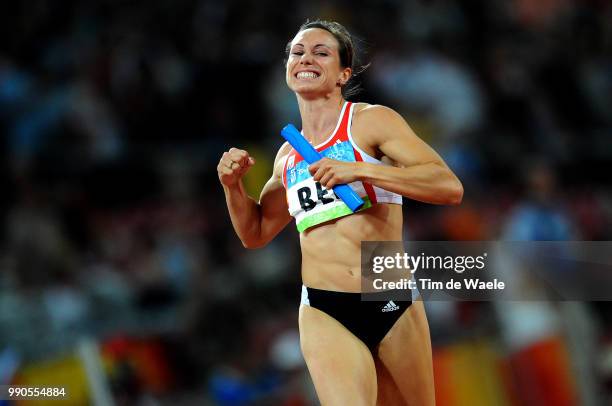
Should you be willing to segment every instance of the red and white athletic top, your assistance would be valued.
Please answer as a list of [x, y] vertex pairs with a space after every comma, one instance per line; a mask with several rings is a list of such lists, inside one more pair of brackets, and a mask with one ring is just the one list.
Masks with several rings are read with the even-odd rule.
[[[292, 148], [286, 158], [282, 174], [282, 182], [285, 187], [288, 206], [290, 215], [295, 218], [298, 231], [301, 232], [309, 228], [330, 220], [352, 214], [347, 205], [334, 194], [333, 190], [328, 190], [319, 183], [314, 181], [308, 170], [308, 165], [299, 153]], [[335, 129], [328, 139], [314, 148], [325, 157], [342, 161], [353, 162], [364, 162], [387, 165], [366, 153], [357, 146], [353, 139], [350, 131], [354, 104], [350, 102], [345, 102]], [[402, 196], [396, 193], [388, 191], [366, 182], [356, 181], [349, 184], [352, 189], [366, 202], [359, 211], [365, 210], [375, 204], [379, 203], [402, 204]]]

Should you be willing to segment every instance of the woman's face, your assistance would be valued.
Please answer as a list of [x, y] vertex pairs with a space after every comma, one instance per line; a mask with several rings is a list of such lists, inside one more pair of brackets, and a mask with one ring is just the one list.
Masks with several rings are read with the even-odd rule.
[[303, 96], [310, 96], [325, 95], [341, 90], [341, 86], [345, 84], [350, 77], [351, 68], [341, 68], [337, 41], [333, 35], [324, 29], [316, 28], [310, 28], [298, 33], [291, 43], [286, 69], [286, 81], [291, 90]]

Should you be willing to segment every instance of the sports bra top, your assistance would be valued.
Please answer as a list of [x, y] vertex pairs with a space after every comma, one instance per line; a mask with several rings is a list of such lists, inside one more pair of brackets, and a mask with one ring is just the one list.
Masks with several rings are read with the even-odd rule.
[[[295, 218], [297, 228], [300, 233], [309, 228], [331, 220], [352, 214], [348, 206], [331, 190], [326, 189], [319, 182], [315, 182], [308, 170], [308, 165], [297, 151], [292, 148], [286, 157], [282, 173], [282, 182], [285, 187], [289, 213]], [[337, 160], [351, 162], [367, 162], [377, 164], [388, 165], [369, 155], [359, 148], [354, 141], [350, 131], [354, 104], [350, 102], [344, 102], [336, 128], [328, 139], [314, 148], [323, 156]], [[396, 193], [388, 191], [366, 182], [357, 181], [349, 183], [352, 189], [363, 199], [365, 203], [359, 211], [363, 211], [378, 203], [402, 204], [402, 196]]]

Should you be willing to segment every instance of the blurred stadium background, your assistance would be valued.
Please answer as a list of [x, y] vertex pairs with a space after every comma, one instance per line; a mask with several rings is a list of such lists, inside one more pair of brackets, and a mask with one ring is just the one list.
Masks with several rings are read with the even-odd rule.
[[[222, 152], [232, 146], [248, 149], [259, 161], [245, 180], [255, 196], [271, 172], [271, 162], [282, 141], [278, 131], [288, 122], [300, 123], [294, 95], [285, 88], [283, 68], [284, 46], [307, 16], [337, 20], [362, 39], [363, 61], [372, 64], [361, 76], [363, 91], [355, 100], [388, 105], [401, 112], [417, 133], [443, 155], [465, 184], [465, 200], [460, 207], [438, 207], [411, 202], [405, 204], [405, 235], [412, 240], [612, 240], [612, 197], [609, 178], [612, 159], [612, 5], [609, 1], [525, 0], [458, 2], [448, 0], [320, 1], [255, 1], [171, 0], [93, 2], [32, 0], [4, 3], [0, 15], [0, 101], [2, 220], [0, 251], [0, 384], [68, 386], [71, 405], [316, 405], [316, 398], [300, 355], [296, 328], [300, 289], [298, 236], [292, 225], [264, 250], [246, 251], [232, 231], [215, 168]], [[612, 324], [609, 304], [592, 302], [468, 303], [427, 303], [433, 341], [438, 405], [612, 405]]]

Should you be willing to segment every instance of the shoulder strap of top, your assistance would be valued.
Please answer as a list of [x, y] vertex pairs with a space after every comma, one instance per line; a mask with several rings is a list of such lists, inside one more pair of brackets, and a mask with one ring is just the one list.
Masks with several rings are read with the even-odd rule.
[[339, 140], [344, 141], [348, 140], [348, 132], [347, 132], [350, 119], [352, 112], [353, 102], [345, 102], [342, 112], [342, 116], [339, 121], [338, 125], [333, 134], [329, 139], [322, 144], [318, 145], [315, 149], [320, 150], [325, 149], [336, 143]]

